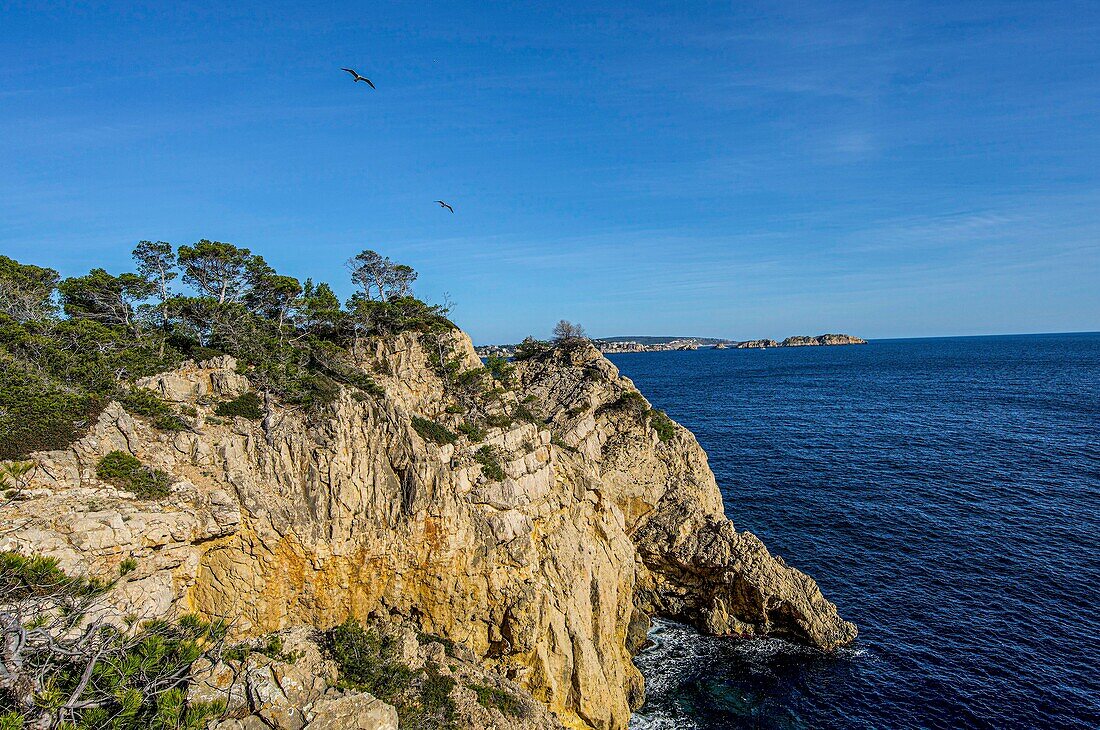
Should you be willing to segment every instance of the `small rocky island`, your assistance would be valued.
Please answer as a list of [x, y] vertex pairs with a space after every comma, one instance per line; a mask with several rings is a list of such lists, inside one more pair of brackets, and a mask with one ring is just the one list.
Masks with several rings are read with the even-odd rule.
[[849, 345], [856, 344], [867, 344], [867, 341], [860, 338], [845, 334], [825, 334], [814, 337], [806, 336], [798, 336], [788, 337], [777, 346], [786, 347], [813, 346]]

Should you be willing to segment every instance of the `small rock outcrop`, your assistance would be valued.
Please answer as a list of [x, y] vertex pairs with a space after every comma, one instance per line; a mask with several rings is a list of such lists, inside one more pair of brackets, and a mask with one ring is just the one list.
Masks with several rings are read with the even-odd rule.
[[784, 347], [812, 346], [833, 345], [866, 344], [868, 343], [860, 338], [844, 334], [824, 334], [815, 337], [805, 336], [799, 336], [789, 337], [784, 340], [778, 345]]
[[[117, 576], [123, 559], [135, 565], [110, 594], [121, 612], [148, 619], [185, 611], [230, 619], [238, 637], [332, 627], [351, 617], [415, 626], [461, 648], [458, 671], [488, 671], [554, 713], [541, 727], [623, 729], [644, 698], [643, 680], [632, 661], [651, 615], [671, 616], [721, 636], [778, 636], [827, 650], [853, 641], [856, 631], [821, 594], [813, 580], [770, 554], [758, 538], [731, 525], [705, 454], [691, 434], [662, 415], [589, 343], [560, 348], [517, 363], [503, 383], [489, 382], [480, 397], [493, 409], [475, 414], [463, 388], [488, 378], [464, 333], [435, 336], [408, 334], [367, 342], [356, 354], [384, 392], [368, 394], [344, 389], [320, 415], [268, 401], [263, 419], [218, 418], [215, 406], [252, 388], [231, 357], [191, 364], [141, 383], [178, 406], [189, 428], [167, 433], [111, 403], [84, 437], [65, 450], [36, 453], [26, 498], [4, 509], [0, 549], [51, 555], [68, 571]], [[334, 691], [332, 673], [302, 634], [287, 634], [306, 658], [299, 668], [253, 659], [252, 665], [207, 667], [212, 687], [232, 679], [229, 701], [241, 703], [226, 727], [352, 728], [363, 717], [383, 728], [394, 717], [378, 699]], [[96, 463], [118, 449], [171, 476], [171, 496], [159, 501], [142, 500], [96, 478]]]
[[738, 349], [761, 349], [780, 346], [775, 340], [767, 339], [759, 339], [740, 342], [734, 346]]
[[858, 337], [845, 334], [824, 334], [816, 337], [816, 341], [821, 345], [840, 345], [863, 344], [867, 344], [867, 341]]

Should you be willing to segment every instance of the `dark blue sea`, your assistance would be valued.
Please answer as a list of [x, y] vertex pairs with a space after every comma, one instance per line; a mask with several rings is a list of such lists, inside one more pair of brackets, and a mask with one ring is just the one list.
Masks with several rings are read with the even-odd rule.
[[654, 645], [636, 658], [647, 679], [648, 697], [632, 728], [1100, 728], [1100, 333], [876, 341], [860, 346], [622, 354], [611, 358], [651, 401], [694, 432], [708, 453], [733, 523], [760, 536], [772, 551], [816, 578], [824, 592], [861, 631], [856, 645], [831, 656], [772, 640], [736, 642], [703, 637], [683, 626], [661, 621], [650, 634]]

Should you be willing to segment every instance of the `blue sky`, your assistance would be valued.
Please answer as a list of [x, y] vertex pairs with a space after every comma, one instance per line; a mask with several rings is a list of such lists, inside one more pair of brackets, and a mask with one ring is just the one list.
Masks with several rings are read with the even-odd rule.
[[[748, 338], [845, 331], [869, 337], [1100, 330], [1100, 4], [1092, 2], [536, 3], [260, 3], [3, 3], [0, 12], [0, 253], [75, 274], [96, 266], [122, 271], [140, 238], [186, 243], [205, 237], [251, 247], [284, 273], [331, 281], [341, 294], [351, 293], [342, 261], [363, 248], [374, 248], [421, 271], [417, 294], [439, 302], [446, 291], [457, 304], [453, 317], [480, 342], [513, 341], [531, 333], [545, 337], [559, 317], [580, 321], [592, 335], [700, 335]], [[377, 92], [352, 83], [339, 67], [355, 67], [376, 82]], [[439, 197], [455, 205], [453, 216], [432, 203]]]

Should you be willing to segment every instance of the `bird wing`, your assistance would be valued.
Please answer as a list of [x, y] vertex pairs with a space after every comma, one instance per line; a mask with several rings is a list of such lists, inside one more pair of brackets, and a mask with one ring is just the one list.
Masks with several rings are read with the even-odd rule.
[[454, 210], [452, 206], [447, 204], [444, 204], [444, 208], [445, 206], [453, 215], [454, 211]]
[[358, 74], [355, 70], [348, 68], [343, 68], [340, 70], [343, 70], [353, 75], [353, 77], [354, 77], [358, 78]]
[[364, 77], [363, 76], [363, 80], [373, 89], [374, 89], [376, 88], [374, 84], [368, 79]]

